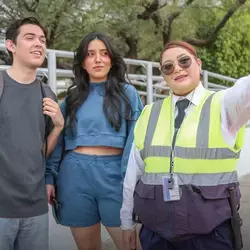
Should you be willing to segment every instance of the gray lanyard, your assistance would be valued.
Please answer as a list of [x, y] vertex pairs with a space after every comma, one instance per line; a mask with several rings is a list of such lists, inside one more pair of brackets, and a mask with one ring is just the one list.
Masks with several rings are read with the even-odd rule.
[[[174, 157], [175, 157], [174, 153], [175, 149], [175, 145], [178, 133], [182, 125], [187, 114], [187, 112], [186, 112], [184, 117], [182, 123], [178, 129], [174, 128], [174, 132], [172, 141], [171, 145], [170, 158], [170, 171], [169, 169], [170, 177], [168, 182], [168, 186], [170, 189], [173, 188], [174, 182], [173, 174], [174, 168]], [[170, 131], [172, 131], [172, 118], [176, 116], [173, 116], [173, 111], [175, 115], [175, 106], [173, 110], [172, 107], [172, 94], [170, 97], [171, 104], [170, 102], [170, 112], [171, 117], [170, 118]], [[192, 102], [194, 93], [196, 91], [193, 91], [192, 95], [191, 100], [189, 103], [188, 108], [187, 106], [186, 110], [189, 110], [190, 106]], [[170, 132], [170, 137], [172, 134], [172, 132]]]

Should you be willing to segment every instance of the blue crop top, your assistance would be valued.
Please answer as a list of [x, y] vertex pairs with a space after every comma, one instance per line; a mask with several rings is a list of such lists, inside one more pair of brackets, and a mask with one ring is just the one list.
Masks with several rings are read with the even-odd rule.
[[[124, 84], [125, 91], [129, 99], [132, 110], [132, 115], [130, 120], [123, 119], [119, 133], [110, 124], [103, 111], [104, 91], [104, 86], [105, 82], [100, 83], [89, 83], [90, 88], [88, 96], [86, 100], [79, 108], [76, 113], [76, 121], [74, 127], [72, 128], [67, 127], [68, 119], [65, 121], [66, 125], [58, 140], [58, 142], [54, 150], [51, 154], [46, 163], [46, 184], [53, 184], [59, 169], [59, 165], [63, 152], [63, 139], [64, 141], [64, 147], [65, 151], [69, 150], [73, 150], [79, 146], [104, 146], [120, 148], [124, 148], [122, 159], [121, 173], [124, 177], [133, 140], [133, 132], [135, 123], [139, 116], [143, 108], [141, 100], [135, 87], [129, 84]], [[64, 119], [66, 114], [65, 110], [66, 106], [66, 102], [64, 99], [60, 106]]]

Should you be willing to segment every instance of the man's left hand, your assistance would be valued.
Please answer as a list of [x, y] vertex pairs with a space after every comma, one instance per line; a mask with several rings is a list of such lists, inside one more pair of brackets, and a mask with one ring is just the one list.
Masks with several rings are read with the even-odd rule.
[[63, 129], [64, 125], [64, 118], [61, 112], [59, 105], [55, 101], [50, 98], [43, 98], [43, 114], [47, 115], [51, 118], [53, 122], [55, 127], [61, 130]]

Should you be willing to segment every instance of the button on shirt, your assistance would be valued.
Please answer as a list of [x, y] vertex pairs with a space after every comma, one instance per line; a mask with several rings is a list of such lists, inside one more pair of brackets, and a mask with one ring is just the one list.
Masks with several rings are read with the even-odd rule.
[[[237, 134], [240, 128], [245, 125], [250, 118], [250, 74], [249, 76], [243, 77], [236, 81], [233, 87], [223, 90], [224, 93], [221, 108], [221, 132], [224, 139], [229, 147], [234, 147], [237, 138]], [[121, 210], [121, 223], [123, 229], [133, 229], [135, 225], [132, 219], [132, 216], [134, 204], [133, 195], [136, 184], [145, 170], [145, 164], [141, 157], [140, 152], [133, 143], [131, 150], [123, 187], [123, 202]], [[184, 97], [173, 95], [172, 98], [172, 104], [175, 109], [175, 117], [177, 116], [178, 110], [176, 106], [176, 102], [181, 99], [186, 98], [191, 102], [185, 111], [188, 114], [194, 106], [198, 106], [206, 93], [205, 89], [201, 83], [196, 88], [196, 89]]]

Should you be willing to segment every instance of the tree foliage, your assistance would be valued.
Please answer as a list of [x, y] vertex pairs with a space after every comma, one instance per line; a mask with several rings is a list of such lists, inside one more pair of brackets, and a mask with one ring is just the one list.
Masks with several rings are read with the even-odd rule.
[[[248, 73], [249, 58], [250, 24], [250, 5], [248, 0], [203, 0], [121, 0], [117, 1], [107, 0], [0, 0], [0, 28], [3, 33], [9, 23], [15, 19], [30, 15], [35, 16], [45, 25], [49, 32], [48, 43], [49, 48], [68, 50], [74, 50], [82, 38], [90, 31], [100, 31], [106, 33], [124, 57], [139, 59], [158, 61], [160, 52], [165, 43], [174, 39], [181, 39], [189, 42], [197, 47], [205, 69], [235, 77], [243, 75]], [[70, 67], [68, 63], [63, 67]]]
[[[250, 17], [249, 10], [250, 4], [241, 9], [241, 11], [236, 13], [234, 17], [228, 21], [227, 26], [219, 33], [217, 38], [210, 46], [199, 48], [198, 52], [203, 62], [203, 68], [210, 71], [237, 78], [250, 73], [249, 67], [250, 63], [250, 33], [246, 31], [250, 30]], [[207, 26], [203, 25], [208, 21], [203, 20], [199, 30], [200, 34], [206, 36], [206, 34], [210, 32], [210, 28], [222, 15], [222, 10], [216, 10], [210, 14], [211, 20], [207, 19], [211, 24]]]

